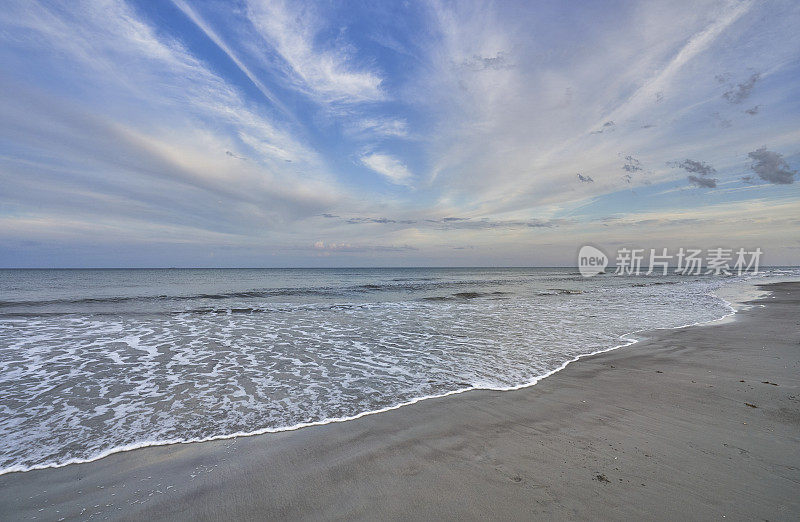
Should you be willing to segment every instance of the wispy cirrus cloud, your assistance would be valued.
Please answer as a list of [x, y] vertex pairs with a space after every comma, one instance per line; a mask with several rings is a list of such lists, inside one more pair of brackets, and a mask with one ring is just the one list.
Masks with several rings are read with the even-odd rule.
[[[17, 145], [14, 154], [4, 158], [17, 172], [45, 180], [48, 170], [31, 169], [27, 157], [46, 162], [50, 170], [66, 173], [45, 191], [64, 190], [61, 184], [84, 185], [84, 192], [98, 202], [113, 193], [151, 208], [153, 201], [175, 208], [174, 212], [161, 208], [152, 214], [155, 220], [185, 221], [185, 212], [208, 216], [208, 223], [215, 223], [203, 202], [228, 201], [231, 209], [212, 228], [225, 227], [239, 220], [249, 226], [293, 219], [333, 203], [341, 192], [327, 173], [321, 157], [294, 137], [289, 131], [246, 102], [236, 88], [208, 68], [176, 40], [161, 37], [124, 2], [83, 2], [77, 11], [65, 5], [28, 2], [11, 5], [0, 18], [9, 45], [5, 56], [23, 41], [19, 35], [36, 35], [37, 46], [62, 50], [47, 74], [80, 83], [81, 88], [59, 92], [57, 82], [30, 88], [25, 82], [35, 82], [40, 71], [18, 63], [19, 79], [0, 82], [3, 98], [0, 107], [5, 122], [0, 133]], [[100, 203], [71, 208], [76, 217], [104, 211]], [[170, 198], [179, 199], [181, 190], [195, 192], [194, 205], [167, 203]], [[135, 178], [146, 189], [133, 192], [129, 188]], [[309, 172], [301, 184], [296, 181], [297, 170]], [[235, 160], [244, 156], [253, 160], [245, 164]], [[255, 208], [269, 202], [270, 211]]]
[[383, 176], [390, 182], [399, 185], [410, 185], [414, 176], [402, 162], [396, 158], [386, 154], [373, 152], [364, 154], [360, 157], [361, 163], [373, 171]]
[[[231, 9], [227, 3], [180, 0], [150, 3], [122, 0], [8, 1], [0, 13], [0, 184], [0, 243], [21, 245], [27, 233], [42, 245], [110, 245], [125, 241], [153, 260], [163, 251], [185, 252], [186, 258], [215, 249], [245, 264], [302, 264], [303, 256], [320, 255], [357, 265], [400, 257], [421, 263], [452, 263], [453, 248], [469, 244], [463, 263], [519, 264], [552, 250], [550, 263], [571, 262], [576, 241], [630, 240], [629, 223], [648, 237], [753, 237], [777, 248], [793, 230], [789, 203], [797, 203], [797, 87], [800, 9], [790, 3], [714, 0], [569, 6], [557, 3], [450, 1], [374, 3], [244, 0]], [[720, 215], [720, 206], [762, 197], [757, 223]], [[600, 220], [622, 208], [630, 209], [625, 220]], [[143, 247], [149, 238], [171, 248], [149, 251]], [[310, 247], [318, 238], [326, 248]]]
[[355, 123], [356, 128], [360, 131], [376, 137], [386, 137], [405, 138], [409, 137], [408, 122], [403, 119], [389, 117], [387, 118], [366, 118], [359, 120]]
[[353, 103], [378, 101], [387, 98], [381, 86], [382, 78], [374, 71], [354, 63], [354, 54], [344, 41], [335, 41], [320, 45], [318, 35], [321, 22], [311, 4], [294, 3], [290, 4], [282, 1], [249, 0], [247, 4], [247, 15], [262, 37], [282, 58], [296, 87], [322, 102]]
[[291, 114], [287, 108], [264, 84], [251, 70], [242, 60], [238, 55], [208, 23], [205, 19], [184, 0], [171, 0], [174, 5], [180, 10], [216, 45], [224, 52], [271, 103], [278, 108], [285, 114]]
[[[663, 13], [645, 3], [627, 14], [632, 22], [625, 31], [606, 32], [597, 40], [574, 49], [527, 12], [486, 4], [437, 2], [431, 7], [443, 42], [431, 55], [437, 74], [425, 84], [440, 118], [453, 121], [455, 130], [434, 136], [431, 147], [436, 159], [429, 178], [431, 185], [443, 189], [443, 200], [468, 199], [478, 193], [483, 202], [476, 207], [486, 212], [502, 212], [586, 197], [590, 186], [584, 183], [581, 190], [557, 181], [565, 171], [579, 171], [592, 178], [591, 193], [602, 194], [657, 182], [670, 176], [669, 171], [657, 168], [646, 176], [634, 176], [644, 169], [630, 160], [623, 176], [614, 175], [616, 153], [620, 150], [637, 150], [653, 164], [667, 162], [666, 153], [676, 139], [674, 128], [690, 115], [681, 108], [699, 103], [699, 95], [685, 90], [687, 78], [697, 73], [719, 49], [719, 42], [743, 20], [750, 22], [753, 2], [709, 2], [691, 14], [675, 5], [675, 15], [682, 25], [664, 24]], [[549, 50], [522, 36], [532, 29], [552, 37]], [[481, 58], [499, 57], [515, 67], [483, 67]], [[710, 74], [711, 84], [704, 87], [703, 100], [720, 91]], [[601, 13], [588, 10], [571, 22], [578, 24]], [[552, 46], [569, 50], [553, 56]], [[437, 91], [446, 92], [449, 97], [437, 97]]]

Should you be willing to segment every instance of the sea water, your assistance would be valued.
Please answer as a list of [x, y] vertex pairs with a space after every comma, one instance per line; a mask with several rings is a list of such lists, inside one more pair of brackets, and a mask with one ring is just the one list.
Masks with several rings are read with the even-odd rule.
[[[714, 320], [732, 312], [730, 306], [712, 292], [737, 277], [600, 275], [586, 280], [573, 269], [515, 268], [423, 269], [199, 269], [118, 270], [0, 270], [0, 473], [92, 460], [112, 452], [148, 445], [211, 439], [280, 430], [350, 418], [431, 397], [480, 388], [505, 390], [531, 384], [580, 356], [632, 342], [629, 333]], [[758, 276], [766, 281], [793, 271], [774, 269]]]

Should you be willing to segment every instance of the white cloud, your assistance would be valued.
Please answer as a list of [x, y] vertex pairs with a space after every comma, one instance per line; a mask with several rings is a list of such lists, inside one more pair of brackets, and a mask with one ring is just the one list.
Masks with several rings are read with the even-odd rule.
[[[799, 40], [784, 28], [779, 31], [773, 26], [778, 18], [787, 29], [797, 14], [758, 3], [705, 0], [690, 4], [647, 2], [622, 6], [602, 22], [591, 19], [597, 15], [594, 9], [564, 10], [565, 24], [593, 28], [590, 32], [555, 30], [540, 12], [481, 2], [434, 3], [432, 13], [439, 38], [426, 57], [432, 65], [424, 69], [409, 99], [422, 105], [437, 123], [426, 142], [431, 167], [424, 186], [442, 202], [459, 202], [461, 214], [490, 215], [503, 212], [530, 213], [552, 206], [563, 208], [591, 197], [677, 179], [680, 174], [664, 169], [665, 163], [682, 157], [688, 147], [718, 162], [750, 151], [736, 147], [761, 131], [764, 144], [782, 142], [790, 129], [751, 119], [746, 127], [736, 124], [723, 132], [712, 128], [711, 113], [728, 108], [714, 74], [720, 71], [759, 67], [758, 72], [790, 63]], [[639, 157], [648, 172], [626, 184], [617, 158], [620, 152]], [[580, 185], [575, 179], [575, 171], [590, 176], [596, 183]], [[591, 134], [609, 121], [615, 121], [613, 133]], [[765, 28], [780, 34], [781, 38], [765, 38]], [[781, 96], [790, 96], [784, 86]]]
[[361, 156], [360, 159], [363, 164], [370, 169], [380, 174], [392, 183], [400, 185], [409, 185], [413, 177], [413, 175], [403, 163], [394, 157], [385, 154], [377, 153], [369, 153]]
[[[38, 60], [16, 61], [14, 77], [0, 83], [0, 138], [14, 144], [14, 156], [7, 159], [18, 173], [44, 180], [48, 172], [24, 166], [32, 157], [61, 172], [44, 191], [69, 191], [82, 184], [97, 202], [106, 194], [124, 196], [152, 209], [156, 201], [169, 206], [149, 211], [155, 220], [186, 220], [188, 216], [200, 216], [209, 230], [237, 223], [252, 230], [269, 224], [284, 223], [317, 213], [344, 196], [316, 151], [297, 139], [287, 127], [244, 99], [237, 89], [195, 57], [181, 43], [159, 35], [122, 1], [88, 1], [68, 7], [30, 2], [9, 5], [0, 15], [1, 60], [17, 59], [29, 53]], [[32, 87], [17, 79], [34, 76], [47, 69], [48, 79]], [[73, 208], [76, 214], [102, 213], [101, 207]], [[62, 82], [72, 82], [81, 88], [60, 89]], [[22, 183], [21, 177], [6, 183]]]
[[368, 118], [359, 121], [356, 125], [359, 130], [368, 132], [374, 135], [393, 137], [404, 138], [409, 137], [408, 126], [406, 121], [402, 119], [388, 118]]
[[747, 1], [741, 1], [727, 6], [714, 21], [702, 30], [693, 35], [674, 57], [627, 100], [616, 110], [608, 115], [608, 119], [622, 119], [633, 115], [652, 103], [658, 93], [670, 88], [673, 80], [684, 66], [698, 55], [708, 49], [723, 33], [728, 28], [749, 11], [752, 4]]
[[230, 47], [208, 24], [196, 11], [183, 0], [172, 0], [173, 4], [179, 9], [211, 40], [225, 53], [271, 103], [277, 107], [286, 114], [290, 114], [288, 110], [250, 69], [241, 60], [236, 53], [234, 53]]
[[253, 0], [248, 3], [248, 16], [265, 41], [269, 43], [288, 65], [290, 74], [299, 88], [319, 101], [350, 103], [377, 101], [386, 98], [381, 86], [382, 79], [374, 72], [359, 69], [352, 65], [352, 57], [347, 48], [316, 45], [315, 38], [317, 33], [318, 21], [309, 7], [295, 11], [279, 0]]

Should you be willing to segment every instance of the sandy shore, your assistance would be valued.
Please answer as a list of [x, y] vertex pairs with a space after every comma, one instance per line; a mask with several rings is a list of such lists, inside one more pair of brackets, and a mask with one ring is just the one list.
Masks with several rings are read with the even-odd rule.
[[725, 519], [800, 520], [800, 283], [783, 283], [767, 287], [774, 293], [729, 322], [651, 333], [644, 342], [579, 361], [533, 387], [513, 392], [476, 391], [422, 403], [344, 423], [239, 439], [144, 449], [113, 455], [92, 463], [0, 476], [0, 516], [1, 520], [81, 518], [248, 520], [278, 518], [449, 519], [568, 518]]

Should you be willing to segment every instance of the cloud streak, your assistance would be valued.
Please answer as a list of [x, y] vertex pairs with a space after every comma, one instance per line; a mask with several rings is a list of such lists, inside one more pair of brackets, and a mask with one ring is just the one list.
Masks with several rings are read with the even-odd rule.
[[387, 96], [381, 87], [382, 78], [374, 72], [352, 66], [352, 54], [339, 42], [321, 48], [316, 43], [320, 23], [311, 5], [289, 4], [279, 0], [273, 1], [252, 0], [247, 2], [247, 13], [250, 20], [263, 38], [283, 59], [296, 86], [322, 102], [354, 103], [384, 100]]
[[410, 186], [413, 175], [405, 165], [397, 159], [389, 155], [380, 153], [367, 153], [360, 157], [361, 163], [371, 170], [381, 175], [387, 180], [393, 184]]
[[185, 0], [171, 0], [173, 4], [187, 16], [215, 45], [222, 50], [239, 69], [268, 100], [285, 114], [289, 115], [293, 114], [287, 108], [242, 61], [234, 51], [229, 46], [208, 24]]

